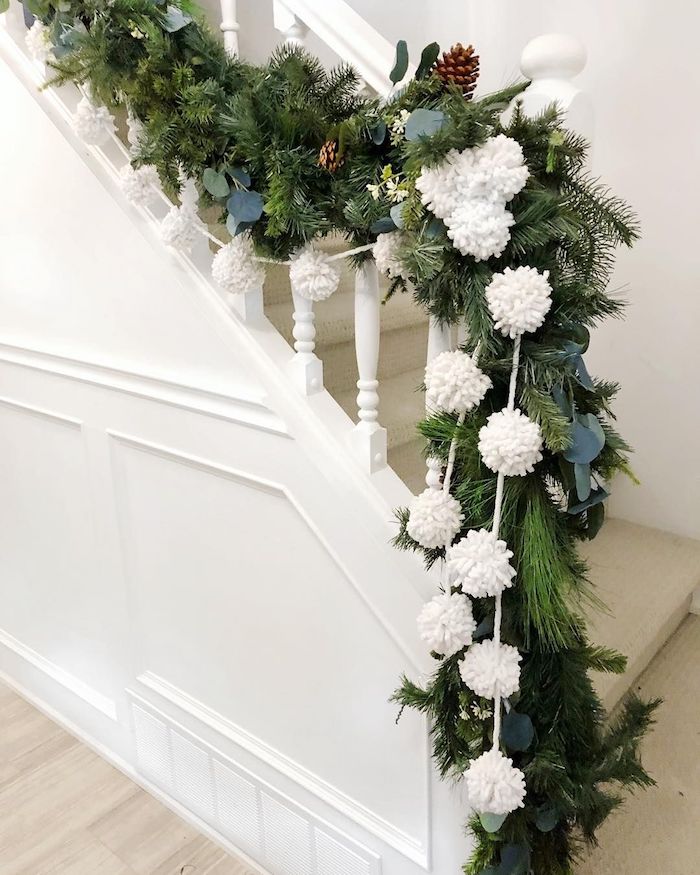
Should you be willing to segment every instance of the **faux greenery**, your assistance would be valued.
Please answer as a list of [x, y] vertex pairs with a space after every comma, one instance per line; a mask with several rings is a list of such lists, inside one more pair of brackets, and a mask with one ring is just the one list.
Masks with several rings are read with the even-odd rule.
[[[563, 128], [554, 108], [529, 119], [517, 107], [506, 122], [502, 114], [527, 83], [473, 101], [429, 73], [438, 46], [427, 46], [416, 78], [386, 103], [359, 96], [355, 72], [343, 65], [330, 73], [300, 48], [281, 48], [260, 68], [228, 57], [193, 5], [148, 0], [31, 0], [31, 9], [50, 27], [56, 55], [54, 82], [77, 81], [110, 108], [124, 107], [145, 126], [136, 162], [155, 165], [166, 188], [178, 192], [182, 174], [198, 180], [203, 206], [214, 206], [232, 234], [250, 230], [259, 253], [285, 259], [303, 243], [332, 232], [344, 234], [356, 245], [374, 241], [378, 232], [401, 228], [406, 236], [401, 255], [417, 297], [429, 313], [448, 324], [465, 323], [469, 353], [479, 347], [479, 364], [494, 383], [483, 404], [460, 424], [449, 414], [431, 416], [419, 424], [429, 454], [444, 459], [455, 436], [457, 451], [452, 483], [465, 517], [463, 532], [492, 524], [496, 477], [481, 463], [476, 437], [488, 414], [504, 407], [513, 345], [494, 330], [483, 293], [494, 272], [523, 265], [549, 271], [554, 303], [542, 328], [523, 339], [516, 402], [542, 428], [545, 456], [530, 476], [507, 479], [500, 535], [513, 551], [518, 581], [504, 596], [503, 639], [523, 653], [520, 693], [510, 700], [503, 733], [506, 752], [525, 773], [528, 790], [525, 807], [505, 817], [472, 818], [476, 849], [463, 871], [469, 875], [569, 875], [583, 843], [595, 841], [596, 829], [621, 802], [620, 790], [653, 783], [639, 762], [639, 745], [657, 705], [629, 696], [612, 722], [607, 723], [589, 673], [625, 671], [625, 657], [589, 642], [583, 616], [597, 601], [576, 548], [577, 540], [594, 537], [603, 522], [607, 482], [618, 472], [629, 474], [628, 446], [616, 430], [611, 406], [617, 385], [589, 376], [584, 361], [591, 327], [622, 312], [621, 302], [607, 291], [615, 247], [632, 244], [638, 232], [630, 210], [585, 172], [586, 143]], [[425, 210], [414, 184], [423, 166], [439, 165], [449, 150], [474, 147], [501, 132], [521, 143], [530, 175], [527, 185], [508, 205], [516, 220], [503, 256], [482, 262], [458, 254], [443, 225]], [[418, 709], [431, 719], [434, 757], [443, 776], [457, 776], [491, 744], [492, 722], [488, 702], [472, 695], [461, 682], [457, 656], [440, 660], [431, 682], [423, 688], [405, 678], [394, 698], [400, 706]], [[476, 599], [474, 605], [479, 638], [491, 635], [493, 601]], [[319, 163], [319, 150], [331, 140], [339, 161], [331, 171]], [[400, 43], [391, 80], [398, 83], [408, 67], [406, 46]], [[406, 532], [406, 511], [401, 511], [398, 547], [422, 551]], [[441, 550], [423, 551], [428, 565], [442, 558]]]

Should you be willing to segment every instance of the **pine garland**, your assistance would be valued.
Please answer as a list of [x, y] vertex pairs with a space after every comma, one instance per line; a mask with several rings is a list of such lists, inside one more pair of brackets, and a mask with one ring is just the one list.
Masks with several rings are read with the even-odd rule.
[[[248, 231], [259, 254], [284, 260], [312, 239], [334, 232], [346, 235], [355, 247], [375, 241], [378, 232], [402, 231], [396, 255], [402, 270], [392, 276], [391, 292], [406, 290], [408, 276], [417, 300], [437, 320], [466, 327], [465, 353], [478, 354], [479, 366], [494, 384], [481, 403], [465, 415], [434, 411], [418, 425], [428, 455], [446, 462], [451, 445], [455, 451], [451, 490], [464, 516], [460, 535], [493, 525], [497, 476], [484, 465], [478, 449], [480, 428], [507, 402], [513, 343], [497, 331], [484, 294], [495, 273], [524, 266], [548, 273], [553, 301], [542, 326], [522, 338], [515, 401], [542, 432], [543, 457], [531, 474], [505, 479], [500, 535], [512, 551], [517, 580], [503, 595], [502, 640], [522, 653], [520, 688], [507, 704], [512, 713], [522, 715], [532, 734], [525, 742], [503, 736], [503, 749], [526, 777], [525, 805], [497, 820], [475, 814], [468, 823], [477, 841], [465, 875], [506, 875], [513, 872], [569, 875], [582, 847], [622, 800], [619, 791], [653, 784], [639, 760], [639, 745], [658, 705], [629, 695], [612, 722], [607, 722], [589, 673], [625, 671], [624, 656], [589, 643], [583, 616], [596, 602], [576, 542], [596, 535], [604, 519], [605, 484], [618, 472], [630, 475], [628, 446], [616, 430], [611, 406], [618, 386], [589, 376], [584, 361], [590, 329], [604, 319], [621, 315], [623, 304], [607, 291], [616, 246], [632, 244], [639, 233], [631, 210], [585, 171], [586, 143], [563, 128], [555, 108], [530, 119], [517, 106], [508, 122], [501, 115], [528, 83], [468, 101], [459, 87], [445, 83], [421, 62], [418, 76], [386, 104], [359, 96], [357, 75], [346, 65], [327, 73], [317, 60], [299, 48], [282, 47], [260, 68], [228, 57], [193, 5], [155, 0], [32, 0], [32, 9], [49, 28], [55, 56], [53, 81], [87, 85], [93, 98], [111, 108], [125, 107], [143, 126], [134, 162], [154, 166], [166, 190], [179, 192], [183, 176], [197, 180], [203, 206], [215, 206], [231, 234]], [[440, 167], [450, 152], [481, 147], [501, 134], [520, 144], [529, 174], [526, 185], [507, 203], [513, 219], [503, 251], [482, 260], [459, 252], [445, 224], [426, 208], [417, 183], [424, 169]], [[493, 703], [469, 691], [459, 673], [462, 652], [437, 659], [435, 674], [424, 687], [404, 677], [394, 701], [430, 717], [434, 757], [442, 776], [459, 778], [472, 761], [491, 748], [494, 722]], [[397, 547], [422, 552], [428, 566], [444, 559], [445, 548], [423, 548], [407, 533], [408, 511], [400, 510]], [[493, 600], [474, 599], [475, 642], [491, 637], [494, 629]], [[602, 446], [590, 461], [575, 461], [580, 427], [596, 435]]]

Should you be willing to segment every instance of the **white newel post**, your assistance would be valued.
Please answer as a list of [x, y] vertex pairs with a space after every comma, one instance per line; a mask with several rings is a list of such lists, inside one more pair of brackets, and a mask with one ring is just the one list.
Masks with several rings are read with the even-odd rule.
[[220, 0], [221, 18], [220, 29], [223, 35], [225, 50], [231, 56], [237, 56], [239, 51], [238, 38], [239, 24], [237, 20], [237, 5], [236, 0]]
[[368, 259], [356, 273], [355, 282], [355, 334], [356, 354], [359, 378], [357, 382], [358, 393], [357, 400], [359, 421], [352, 432], [352, 442], [362, 461], [371, 474], [387, 465], [387, 432], [378, 422], [379, 395], [377, 378], [380, 340], [380, 317], [381, 299], [376, 264], [373, 259]]
[[[451, 349], [451, 331], [449, 325], [440, 322], [430, 315], [426, 363], [430, 363], [436, 356], [443, 352]], [[430, 455], [426, 460], [427, 470], [425, 481], [427, 486], [437, 489], [441, 486], [443, 464], [441, 460]]]
[[314, 302], [293, 291], [292, 295], [294, 307], [293, 316], [293, 333], [295, 354], [290, 364], [290, 368], [297, 384], [304, 394], [310, 395], [323, 390], [323, 363], [314, 353], [316, 332], [315, 325]]
[[589, 96], [572, 81], [585, 67], [587, 56], [585, 46], [576, 38], [563, 34], [546, 34], [535, 38], [526, 45], [521, 56], [521, 70], [526, 77], [532, 80], [531, 84], [521, 97], [524, 110], [529, 115], [534, 115], [555, 101], [566, 114], [566, 125], [593, 142], [594, 117], [592, 102]]
[[287, 44], [303, 46], [308, 32], [308, 27], [292, 12], [288, 9], [282, 0], [273, 0], [273, 23], [276, 30], [282, 34], [284, 43]]

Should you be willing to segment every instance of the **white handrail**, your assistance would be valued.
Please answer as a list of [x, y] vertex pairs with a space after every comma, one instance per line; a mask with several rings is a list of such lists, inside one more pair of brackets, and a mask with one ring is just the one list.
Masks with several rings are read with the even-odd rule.
[[220, 0], [221, 17], [220, 29], [223, 35], [224, 45], [228, 54], [232, 56], [237, 56], [239, 51], [238, 40], [238, 32], [240, 28], [237, 18], [237, 5], [236, 0]]
[[[392, 67], [396, 48], [343, 0], [323, 0], [323, 4], [315, 0], [274, 0], [276, 28], [284, 34], [290, 26], [278, 26], [277, 21], [282, 25], [290, 20], [289, 16], [313, 32], [342, 59], [353, 66], [367, 85], [380, 94], [388, 92], [390, 86], [389, 73]], [[412, 78], [416, 70], [415, 65], [409, 65], [405, 80]]]

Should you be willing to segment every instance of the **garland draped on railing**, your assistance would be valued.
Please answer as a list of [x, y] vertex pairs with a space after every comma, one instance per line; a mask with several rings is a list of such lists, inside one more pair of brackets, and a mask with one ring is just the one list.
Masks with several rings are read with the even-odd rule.
[[[634, 242], [637, 227], [629, 209], [585, 173], [586, 143], [563, 128], [555, 108], [529, 119], [517, 108], [503, 115], [527, 83], [472, 100], [479, 62], [472, 49], [456, 46], [439, 61], [436, 44], [426, 47], [415, 78], [385, 101], [360, 96], [356, 74], [344, 65], [330, 72], [300, 48], [282, 47], [261, 67], [230, 58], [191, 5], [145, 0], [30, 0], [38, 21], [27, 36], [31, 51], [53, 69], [54, 83], [73, 81], [85, 91], [74, 124], [87, 142], [97, 143], [115, 128], [111, 113], [121, 107], [129, 114], [132, 165], [123, 171], [123, 191], [137, 205], [160, 193], [172, 205], [161, 229], [166, 243], [186, 249], [202, 233], [217, 245], [213, 276], [224, 289], [242, 293], [259, 287], [266, 261], [288, 262], [293, 289], [311, 300], [322, 300], [338, 288], [337, 257], [374, 257], [395, 290], [411, 291], [434, 319], [465, 329], [465, 344], [436, 358], [426, 369], [427, 418], [419, 425], [429, 456], [443, 466], [442, 483], [428, 488], [400, 515], [399, 547], [422, 551], [428, 564], [443, 563], [442, 591], [422, 609], [418, 631], [438, 663], [425, 687], [405, 678], [394, 700], [430, 716], [436, 764], [443, 776], [464, 777], [474, 813], [470, 823], [477, 845], [464, 871], [469, 875], [569, 875], [582, 841], [593, 841], [598, 826], [621, 801], [616, 789], [650, 784], [637, 752], [656, 705], [631, 696], [608, 725], [588, 672], [625, 670], [623, 656], [589, 643], [582, 612], [594, 602], [575, 541], [594, 537], [603, 522], [605, 485], [617, 472], [629, 473], [628, 448], [614, 427], [611, 405], [617, 386], [589, 375], [584, 362], [591, 326], [622, 309], [607, 291], [615, 246]], [[333, 232], [347, 237], [351, 251], [332, 257], [314, 247], [314, 241]], [[407, 71], [406, 44], [400, 44], [391, 80], [397, 84]], [[201, 219], [197, 207], [211, 209], [222, 227], [216, 234]]]

